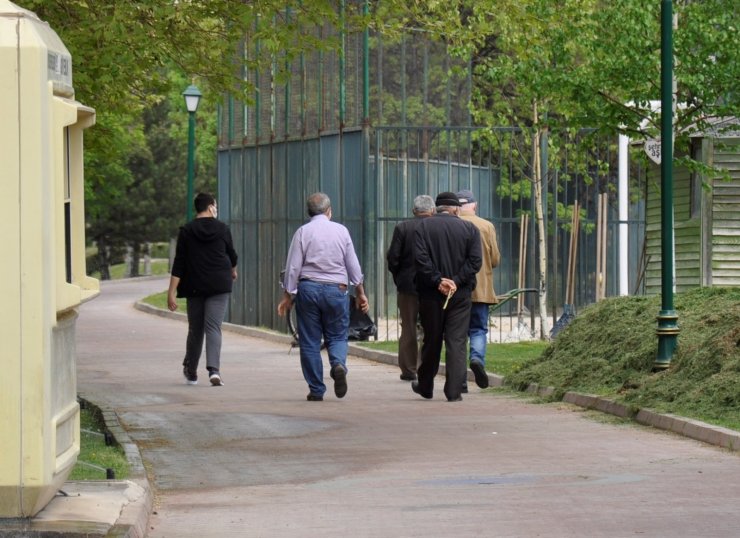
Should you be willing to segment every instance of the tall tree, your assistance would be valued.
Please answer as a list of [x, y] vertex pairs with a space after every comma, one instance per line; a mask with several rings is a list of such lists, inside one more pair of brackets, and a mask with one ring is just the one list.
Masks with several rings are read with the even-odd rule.
[[[188, 82], [182, 76], [170, 70], [169, 75], [173, 80], [172, 90], [166, 97], [129, 114], [119, 114], [107, 119], [105, 125], [118, 124], [120, 128], [115, 137], [122, 145], [112, 148], [100, 148], [99, 139], [91, 138], [92, 149], [86, 152], [87, 161], [88, 235], [99, 247], [98, 261], [92, 269], [101, 270], [102, 278], [106, 278], [105, 268], [116, 258], [120, 258], [123, 246], [130, 247], [133, 256], [132, 277], [138, 274], [138, 260], [144, 243], [166, 241], [175, 236], [178, 226], [184, 223], [187, 208], [186, 195], [186, 158], [188, 121], [179, 90]], [[196, 167], [195, 184], [198, 190], [215, 191], [215, 104], [210, 100], [201, 104], [197, 118], [199, 134], [196, 152]], [[100, 161], [95, 159], [102, 154], [104, 158]]]
[[[136, 248], [141, 242], [154, 240], [173, 228], [177, 213], [186, 209], [184, 152], [188, 120], [179, 94], [190, 81], [196, 81], [205, 95], [198, 111], [196, 187], [215, 186], [216, 130], [215, 106], [223, 94], [230, 91], [248, 102], [255, 91], [242, 75], [243, 69], [269, 65], [278, 50], [289, 60], [303, 51], [334, 46], [333, 42], [320, 40], [313, 31], [316, 26], [337, 24], [339, 19], [335, 3], [329, 0], [181, 1], [141, 0], [132, 1], [104, 0], [15, 0], [20, 6], [35, 12], [57, 32], [73, 57], [73, 82], [78, 100], [97, 109], [97, 125], [86, 132], [85, 149], [89, 235], [100, 247], [99, 265], [104, 273], [111, 256], [125, 244]], [[262, 54], [241, 57], [235, 53], [248, 30], [251, 39], [260, 39]], [[351, 26], [362, 22], [355, 11], [346, 18]]]
[[[72, 54], [75, 89], [80, 100], [100, 110], [127, 111], [167, 92], [170, 84], [165, 69], [173, 65], [190, 78], [195, 78], [213, 94], [228, 92], [240, 94], [247, 102], [253, 89], [241, 75], [240, 60], [249, 68], [270, 64], [273, 54], [279, 51], [291, 59], [302, 51], [330, 47], [311, 31], [317, 26], [338, 24], [339, 17], [335, 2], [328, 0], [252, 0], [248, 2], [227, 0], [200, 0], [172, 1], [150, 0], [121, 1], [117, 0], [16, 0], [17, 4], [35, 12], [57, 32]], [[247, 30], [252, 39], [260, 39], [263, 55], [239, 58], [235, 53]], [[360, 20], [356, 14], [347, 19], [351, 25]], [[258, 24], [259, 19], [270, 24]]]
[[[660, 49], [659, 4], [633, 0], [610, 2], [595, 0], [463, 0], [452, 5], [434, 0], [420, 0], [409, 5], [410, 17], [426, 28], [441, 34], [465, 57], [473, 58], [475, 69], [473, 112], [478, 123], [485, 125], [508, 125], [520, 127], [532, 133], [532, 167], [522, 167], [523, 182], [535, 182], [535, 193], [541, 192], [538, 161], [539, 139], [547, 130], [589, 127], [608, 133], [624, 132], [635, 137], [654, 137], [659, 131], [659, 112], [649, 104], [660, 97]], [[707, 128], [716, 118], [740, 115], [737, 82], [740, 78], [740, 50], [736, 41], [740, 13], [732, 0], [675, 1], [678, 24], [675, 34], [676, 79], [678, 108], [675, 125], [677, 154], [686, 150], [689, 133]], [[539, 225], [541, 266], [546, 267], [547, 257], [543, 226]], [[546, 291], [545, 275], [541, 272], [540, 289]], [[550, 147], [550, 158], [557, 157], [558, 147]], [[512, 185], [512, 193], [528, 190]], [[538, 199], [534, 206], [538, 212], [542, 206]]]

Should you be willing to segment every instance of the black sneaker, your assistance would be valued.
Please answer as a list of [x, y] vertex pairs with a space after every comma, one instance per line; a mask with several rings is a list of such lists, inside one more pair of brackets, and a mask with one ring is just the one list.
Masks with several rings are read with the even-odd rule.
[[323, 401], [323, 396], [317, 395], [310, 393], [307, 396], [307, 401]]
[[489, 385], [489, 380], [483, 364], [479, 361], [470, 361], [470, 368], [474, 374], [476, 384], [481, 388], [487, 388]]
[[334, 388], [335, 394], [337, 398], [342, 398], [346, 395], [347, 391], [346, 371], [341, 364], [336, 364], [331, 370], [330, 375], [334, 381]]
[[198, 381], [197, 380], [197, 373], [191, 370], [186, 366], [184, 366], [183, 369], [183, 374], [185, 378], [187, 386], [188, 385], [196, 385]]

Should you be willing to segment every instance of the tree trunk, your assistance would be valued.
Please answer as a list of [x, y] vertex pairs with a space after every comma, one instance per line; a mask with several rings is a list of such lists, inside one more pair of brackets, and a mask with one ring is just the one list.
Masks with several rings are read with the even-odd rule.
[[143, 251], [144, 257], [144, 276], [151, 276], [152, 272], [151, 247], [151, 242], [145, 242]]
[[539, 267], [539, 306], [540, 328], [540, 338], [544, 340], [548, 339], [550, 331], [547, 309], [547, 270], [548, 266], [547, 247], [547, 239], [543, 209], [543, 183], [541, 163], [541, 152], [540, 143], [542, 132], [538, 120], [537, 101], [535, 100], [533, 106], [533, 115], [535, 130], [533, 144], [533, 173], [535, 216], [537, 226]]
[[131, 246], [130, 257], [131, 255], [130, 277], [136, 277], [140, 276], [139, 270], [139, 266], [141, 250], [141, 244], [138, 242], [133, 242]]
[[96, 241], [98, 250], [97, 259], [98, 269], [100, 273], [100, 280], [111, 280], [110, 269], [110, 250], [104, 238], [99, 236]]

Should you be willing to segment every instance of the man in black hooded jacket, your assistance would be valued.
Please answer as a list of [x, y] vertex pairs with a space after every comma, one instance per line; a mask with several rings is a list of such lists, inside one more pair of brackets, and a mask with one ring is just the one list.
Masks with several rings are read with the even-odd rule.
[[197, 214], [195, 219], [180, 228], [168, 293], [168, 306], [171, 311], [177, 310], [176, 297], [185, 297], [187, 302], [188, 328], [185, 357], [183, 363], [183, 372], [187, 384], [197, 384], [197, 370], [205, 339], [207, 368], [211, 384], [215, 386], [224, 385], [220, 374], [221, 328], [233, 283], [237, 276], [236, 266], [238, 257], [234, 249], [231, 234], [227, 225], [217, 219], [218, 210], [216, 200], [211, 194], [199, 193], [194, 200], [194, 206]]

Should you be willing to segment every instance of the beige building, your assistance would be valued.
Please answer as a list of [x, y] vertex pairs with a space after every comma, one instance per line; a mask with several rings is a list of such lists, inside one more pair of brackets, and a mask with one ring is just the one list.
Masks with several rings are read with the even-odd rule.
[[75, 464], [79, 453], [79, 409], [76, 392], [75, 331], [78, 305], [98, 294], [98, 282], [86, 276], [85, 259], [83, 167], [83, 130], [95, 123], [95, 112], [74, 100], [71, 56], [54, 31], [34, 14], [6, 0], [0, 0], [0, 181], [3, 202], [4, 225], [0, 233], [4, 252], [0, 258], [0, 343], [0, 365], [0, 517], [29, 517], [41, 510], [56, 493]]

